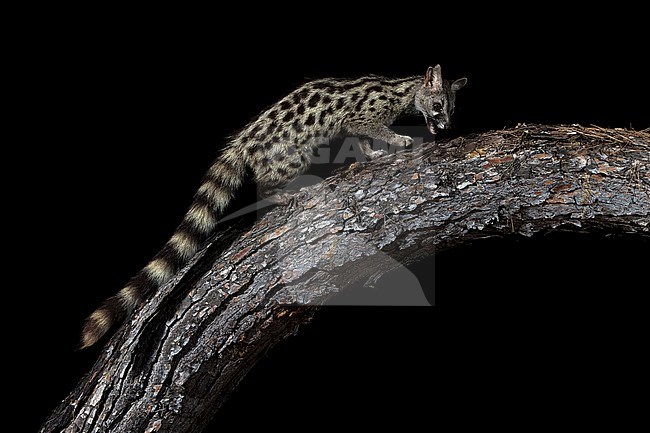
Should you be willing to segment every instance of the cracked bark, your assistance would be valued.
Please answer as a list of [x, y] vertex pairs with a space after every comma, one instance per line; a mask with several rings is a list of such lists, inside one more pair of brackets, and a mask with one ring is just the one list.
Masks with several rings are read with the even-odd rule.
[[212, 243], [113, 336], [90, 371], [43, 425], [40, 432], [197, 432], [203, 428], [244, 375], [271, 346], [296, 332], [298, 326], [309, 321], [318, 305], [352, 283], [372, 282], [399, 263], [408, 265], [441, 250], [485, 237], [533, 234], [555, 230], [587, 232], [596, 230], [650, 237], [650, 132], [575, 126], [522, 126], [512, 129], [478, 134], [348, 167], [322, 183], [299, 191], [294, 206], [274, 209], [256, 222], [244, 217], [220, 232]]

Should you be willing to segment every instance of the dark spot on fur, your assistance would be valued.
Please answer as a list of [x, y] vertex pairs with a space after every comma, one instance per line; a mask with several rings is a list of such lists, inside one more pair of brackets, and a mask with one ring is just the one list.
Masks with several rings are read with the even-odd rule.
[[275, 130], [277, 129], [277, 125], [273, 124], [270, 124], [267, 128], [265, 132], [265, 134], [267, 137], [272, 135]]
[[328, 95], [324, 95], [322, 100], [323, 104], [330, 104], [332, 102], [332, 98]]
[[295, 115], [293, 111], [289, 111], [283, 116], [282, 121], [287, 122], [291, 121]]
[[351, 94], [350, 99], [353, 103], [354, 102], [360, 97], [360, 93], [359, 92], [355, 92]]
[[270, 159], [266, 157], [261, 160], [262, 167], [263, 166], [265, 167], [269, 165], [270, 161]]
[[292, 162], [288, 165], [293, 168], [298, 168], [302, 167], [302, 164], [299, 162]]
[[371, 112], [376, 112], [376, 108], [374, 107], [370, 107], [368, 110]]
[[371, 99], [368, 104], [368, 105], [372, 107], [373, 106], [374, 106], [377, 100], [375, 99]]
[[311, 107], [315, 107], [319, 102], [321, 98], [320, 94], [318, 93], [314, 93], [310, 99], [308, 101], [308, 106]]
[[302, 124], [299, 120], [297, 120], [293, 123], [292, 127], [295, 131], [299, 133], [305, 130]]
[[323, 111], [322, 111], [319, 116], [318, 122], [320, 126], [324, 126], [325, 125], [325, 121], [327, 116], [325, 112]]
[[281, 102], [280, 107], [282, 110], [286, 110], [290, 108], [291, 107], [291, 103], [290, 102], [285, 100]]
[[311, 113], [308, 117], [305, 122], [305, 124], [309, 126], [314, 125], [315, 121], [315, 117], [313, 113]]
[[378, 99], [384, 101], [388, 100], [388, 97], [387, 96], [382, 94], [382, 95], [379, 96]]
[[276, 170], [276, 172], [282, 176], [286, 177], [288, 174], [287, 170], [282, 167], [277, 167]]
[[268, 150], [269, 149], [272, 147], [272, 142], [275, 139], [277, 139], [277, 137], [273, 137], [272, 140], [272, 141], [268, 141], [264, 144], [264, 148]]
[[374, 85], [369, 87], [366, 89], [367, 94], [371, 93], [372, 92], [382, 92], [383, 90], [382, 86], [378, 85]]
[[303, 104], [299, 104], [301, 105], [298, 105], [297, 110], [296, 108], [297, 114], [301, 115], [305, 113], [305, 106]]
[[345, 101], [344, 98], [339, 98], [336, 103], [336, 109], [339, 110], [345, 105]]
[[278, 112], [275, 110], [269, 111], [268, 118], [273, 120], [276, 119]]

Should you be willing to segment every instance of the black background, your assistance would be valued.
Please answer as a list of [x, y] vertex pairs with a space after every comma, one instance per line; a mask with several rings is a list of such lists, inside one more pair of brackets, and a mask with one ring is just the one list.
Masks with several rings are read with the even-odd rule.
[[[26, 174], [8, 189], [21, 192], [9, 217], [28, 226], [16, 255], [18, 262], [34, 264], [21, 273], [18, 307], [26, 306], [28, 327], [19, 332], [18, 359], [31, 361], [28, 385], [22, 387], [33, 409], [32, 432], [91, 366], [99, 350], [75, 351], [81, 322], [102, 300], [119, 289], [157, 251], [180, 221], [200, 180], [226, 137], [307, 78], [372, 74], [402, 76], [423, 73], [427, 66], [440, 63], [446, 78], [468, 77], [470, 83], [458, 96], [454, 128], [447, 137], [528, 123], [576, 123], [640, 129], [649, 127], [647, 68], [642, 62], [645, 47], [631, 12], [589, 19], [551, 13], [534, 24], [528, 15], [474, 25], [440, 26], [423, 11], [400, 19], [389, 15], [372, 25], [341, 17], [316, 25], [252, 24], [238, 16], [212, 15], [214, 21], [142, 15], [59, 24], [33, 41], [33, 49], [24, 53], [24, 98], [16, 111], [31, 116], [16, 145], [28, 153], [19, 163]], [[448, 417], [461, 423], [471, 420], [504, 423], [514, 411], [537, 423], [563, 413], [590, 416], [592, 408], [610, 401], [631, 370], [622, 367], [638, 362], [640, 317], [631, 307], [639, 303], [644, 289], [648, 243], [630, 237], [556, 234], [526, 239], [491, 240], [445, 253], [412, 268], [439, 307], [430, 308], [333, 307], [322, 310], [313, 324], [271, 352], [247, 377], [214, 420], [210, 432], [240, 424], [244, 428], [361, 425], [372, 428], [399, 421], [403, 428]], [[587, 398], [593, 407], [583, 413], [575, 406]], [[235, 19], [237, 31], [223, 29], [222, 24]], [[458, 9], [448, 20], [463, 20]], [[611, 22], [630, 24], [614, 31]]]

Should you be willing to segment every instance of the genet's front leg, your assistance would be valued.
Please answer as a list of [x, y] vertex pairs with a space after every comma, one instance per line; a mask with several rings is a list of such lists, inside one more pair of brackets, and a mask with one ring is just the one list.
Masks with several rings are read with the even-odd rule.
[[360, 135], [383, 141], [395, 147], [401, 147], [412, 146], [413, 140], [411, 137], [398, 134], [393, 131], [383, 124], [376, 124], [372, 123], [364, 124], [358, 124], [355, 123], [348, 125], [348, 129], [351, 133]]

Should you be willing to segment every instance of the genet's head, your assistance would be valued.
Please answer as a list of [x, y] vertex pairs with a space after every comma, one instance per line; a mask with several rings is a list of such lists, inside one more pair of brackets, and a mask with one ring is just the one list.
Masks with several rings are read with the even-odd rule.
[[454, 109], [456, 92], [465, 86], [467, 82], [467, 78], [461, 78], [454, 81], [443, 80], [440, 65], [427, 68], [422, 86], [417, 92], [415, 98], [415, 108], [422, 113], [425, 118], [427, 126], [430, 132], [435, 135], [439, 129], [448, 129], [451, 125], [451, 119]]

